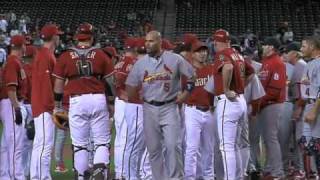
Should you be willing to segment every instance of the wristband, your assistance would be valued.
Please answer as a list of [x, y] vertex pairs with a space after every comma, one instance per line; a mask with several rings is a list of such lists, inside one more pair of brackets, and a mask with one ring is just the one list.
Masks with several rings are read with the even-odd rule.
[[195, 84], [193, 81], [188, 81], [186, 84], [186, 88], [184, 89], [190, 93], [193, 91]]
[[54, 92], [54, 100], [57, 101], [62, 101], [63, 97], [63, 93], [58, 93]]

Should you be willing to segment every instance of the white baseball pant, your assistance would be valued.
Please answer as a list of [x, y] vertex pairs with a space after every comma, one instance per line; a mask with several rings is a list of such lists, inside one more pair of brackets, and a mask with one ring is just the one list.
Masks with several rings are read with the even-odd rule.
[[[214, 137], [213, 112], [209, 111], [204, 112], [197, 109], [196, 110], [196, 106], [188, 106], [188, 104], [185, 108], [185, 113], [186, 135], [186, 144], [185, 165], [184, 169], [185, 173], [185, 179], [195, 179], [201, 178], [207, 180], [214, 179], [213, 154], [214, 141]], [[202, 172], [199, 172], [197, 178], [197, 163], [200, 163], [200, 168]], [[200, 158], [198, 158], [198, 152], [200, 152]], [[202, 146], [200, 149], [200, 144]]]
[[[72, 97], [70, 99], [69, 117], [70, 133], [72, 141], [74, 148], [74, 167], [78, 173], [78, 177], [80, 180], [83, 179], [84, 172], [89, 168], [89, 157], [88, 146], [91, 135], [92, 139], [94, 143], [94, 148], [95, 152], [93, 162], [95, 164], [104, 163], [102, 164], [109, 165], [109, 147], [111, 136], [111, 128], [109, 120], [109, 114], [107, 108], [106, 98], [104, 94], [83, 94], [83, 95]], [[92, 130], [90, 135], [90, 128]]]
[[114, 146], [114, 154], [115, 174], [115, 178], [120, 178], [125, 177], [124, 164], [124, 156], [127, 140], [127, 124], [125, 118], [125, 113], [124, 115], [125, 110], [126, 102], [122, 100], [117, 97], [115, 100], [115, 108], [114, 119], [116, 132]]
[[31, 159], [30, 174], [30, 179], [33, 180], [51, 180], [52, 178], [50, 172], [51, 162], [51, 158], [52, 150], [54, 145], [55, 125], [53, 122], [51, 113], [45, 112], [34, 118], [35, 126], [35, 134]]
[[239, 139], [238, 135], [241, 130], [241, 125], [240, 121], [245, 118], [247, 107], [246, 102], [242, 94], [238, 96], [235, 101], [231, 101], [227, 99], [225, 95], [221, 95], [215, 98], [218, 98], [216, 109], [217, 112], [218, 130], [220, 145], [220, 150], [222, 154], [222, 158], [224, 167], [224, 180], [239, 180], [243, 179], [241, 168], [242, 165], [240, 149], [239, 149], [237, 141]]
[[[3, 123], [4, 142], [6, 149], [1, 152], [5, 154], [0, 155], [0, 156], [6, 160], [1, 160], [1, 164], [5, 164], [7, 164], [8, 169], [9, 169], [8, 173], [3, 174], [5, 175], [9, 175], [9, 177], [1, 177], [1, 179], [14, 179], [21, 180], [25, 179], [22, 156], [24, 145], [23, 141], [24, 123], [19, 125], [15, 124], [15, 113], [11, 102], [8, 98], [1, 100], [1, 111], [0, 115]], [[21, 104], [21, 110], [23, 121], [26, 117], [27, 113], [24, 107]], [[5, 165], [4, 165], [4, 169], [6, 169]]]

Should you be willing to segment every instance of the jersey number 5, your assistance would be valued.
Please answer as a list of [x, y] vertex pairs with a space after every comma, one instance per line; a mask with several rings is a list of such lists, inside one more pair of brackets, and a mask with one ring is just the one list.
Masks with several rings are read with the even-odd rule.
[[170, 88], [170, 83], [164, 83], [164, 91], [169, 92]]

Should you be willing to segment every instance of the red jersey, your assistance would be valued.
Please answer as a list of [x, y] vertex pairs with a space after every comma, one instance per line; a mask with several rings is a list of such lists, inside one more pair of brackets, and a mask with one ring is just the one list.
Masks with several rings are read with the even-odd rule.
[[[101, 49], [97, 49], [89, 47], [78, 47], [73, 50], [69, 50], [65, 52], [60, 56], [54, 69], [53, 75], [57, 78], [70, 81], [66, 86], [70, 95], [70, 96], [94, 93], [98, 93], [105, 94], [105, 82], [104, 78], [111, 76], [113, 71], [113, 66], [112, 61]], [[80, 59], [80, 55], [85, 52], [84, 59]], [[85, 67], [86, 69], [82, 69]]]
[[188, 98], [186, 102], [186, 104], [190, 105], [203, 106], [211, 106], [213, 101], [212, 99], [212, 95], [205, 90], [204, 87], [208, 81], [209, 78], [212, 74], [212, 66], [210, 65], [208, 65], [202, 68], [195, 68], [196, 72], [196, 77], [197, 77], [195, 81], [195, 86], [192, 92]]
[[30, 104], [31, 104], [31, 99], [32, 83], [32, 64], [23, 64], [23, 68], [26, 74], [26, 89], [25, 87], [26, 92], [24, 93], [25, 95], [25, 103]]
[[[125, 89], [126, 87], [125, 82], [129, 73], [131, 70], [134, 64], [137, 60], [137, 58], [129, 57], [130, 56], [125, 56], [123, 60], [118, 63], [115, 67], [114, 75], [115, 79], [115, 83], [117, 95], [120, 99], [124, 100], [128, 100], [127, 97], [127, 95]], [[135, 103], [142, 103], [142, 100], [139, 98], [141, 97], [135, 97], [135, 98], [130, 100], [130, 102]], [[123, 97], [126, 97], [126, 99], [123, 99]]]
[[269, 104], [280, 103], [284, 102], [285, 101], [286, 91], [286, 69], [285, 65], [278, 54], [274, 54], [268, 57], [267, 57], [262, 60], [262, 65], [261, 69], [259, 73], [259, 78], [265, 90], [266, 94], [261, 100], [260, 103], [260, 109]]
[[218, 96], [225, 93], [224, 92], [222, 73], [222, 67], [226, 64], [232, 64], [233, 66], [233, 72], [232, 79], [230, 85], [230, 90], [234, 91], [238, 94], [243, 94], [244, 92], [245, 82], [245, 78], [255, 72], [251, 65], [246, 62], [242, 56], [237, 51], [232, 48], [227, 48], [217, 53], [216, 52], [213, 68], [214, 79], [215, 95]]
[[11, 89], [12, 87], [16, 87], [17, 96], [18, 100], [23, 100], [26, 95], [26, 74], [18, 57], [14, 55], [9, 55], [8, 58], [6, 65], [5, 65], [3, 74], [4, 76], [4, 81], [7, 88], [7, 94]]
[[36, 117], [45, 112], [53, 113], [52, 112], [54, 107], [53, 88], [54, 79], [52, 75], [53, 69], [56, 62], [55, 56], [54, 55], [48, 48], [44, 47], [43, 47], [38, 50], [36, 55], [32, 64], [32, 78], [31, 83], [32, 81], [31, 101], [33, 116]]

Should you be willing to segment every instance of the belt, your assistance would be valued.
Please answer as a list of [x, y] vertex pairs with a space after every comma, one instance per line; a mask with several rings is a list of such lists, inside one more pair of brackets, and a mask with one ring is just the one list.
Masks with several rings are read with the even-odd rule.
[[152, 105], [156, 106], [160, 106], [174, 102], [176, 100], [176, 96], [175, 98], [165, 101], [160, 102], [158, 101], [152, 101], [154, 100], [150, 101], [143, 101], [145, 102]]
[[317, 100], [318, 99], [308, 98], [306, 101], [307, 104], [314, 104]]
[[90, 93], [78, 94], [72, 94], [71, 93], [70, 98], [77, 97], [84, 95], [91, 94], [105, 94], [102, 92], [92, 92], [94, 93]]
[[203, 112], [206, 112], [210, 110], [210, 107], [208, 106], [199, 106], [187, 104], [187, 106], [191, 107], [195, 107], [198, 111], [199, 110]]

